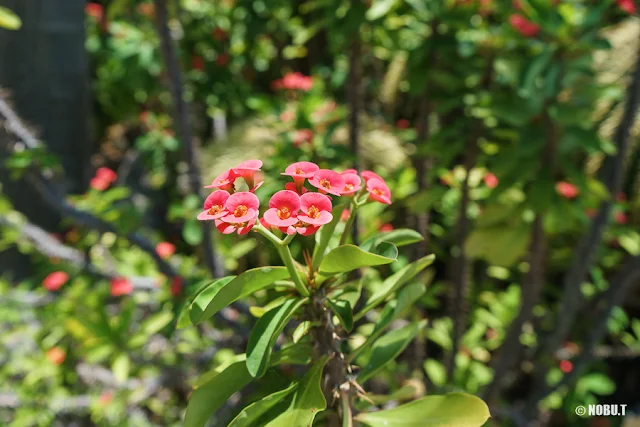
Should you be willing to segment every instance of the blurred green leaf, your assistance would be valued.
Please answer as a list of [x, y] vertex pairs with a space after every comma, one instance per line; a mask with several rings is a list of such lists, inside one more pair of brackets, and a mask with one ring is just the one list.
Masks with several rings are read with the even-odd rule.
[[15, 13], [8, 9], [4, 7], [0, 6], [0, 27], [11, 30], [17, 30], [21, 28], [22, 24], [21, 20]]
[[415, 230], [407, 229], [397, 229], [387, 232], [379, 233], [363, 242], [360, 246], [360, 248], [366, 251], [370, 251], [374, 247], [383, 242], [393, 243], [397, 248], [424, 240], [423, 236]]

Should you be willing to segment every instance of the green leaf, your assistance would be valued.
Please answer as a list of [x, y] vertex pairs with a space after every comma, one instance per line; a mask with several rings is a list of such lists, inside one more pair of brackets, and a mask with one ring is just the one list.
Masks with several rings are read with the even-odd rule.
[[228, 276], [216, 280], [208, 285], [197, 294], [188, 308], [189, 312], [189, 318], [194, 325], [201, 321], [203, 313], [216, 295], [222, 288], [235, 278], [237, 276]]
[[636, 232], [629, 232], [620, 236], [618, 239], [620, 246], [627, 251], [630, 255], [635, 256], [640, 255], [640, 234]]
[[202, 228], [200, 222], [196, 220], [190, 220], [185, 222], [182, 233], [184, 240], [190, 245], [194, 246], [199, 245], [202, 240]]
[[366, 13], [366, 19], [372, 21], [383, 17], [389, 13], [393, 8], [396, 4], [396, 0], [375, 0], [369, 8]]
[[246, 364], [244, 360], [240, 360], [233, 363], [220, 372], [216, 372], [215, 376], [194, 390], [188, 402], [184, 423], [184, 427], [200, 427], [204, 426], [210, 416], [214, 413], [236, 392], [241, 389], [253, 379], [247, 370]]
[[271, 394], [258, 401], [255, 402], [247, 406], [229, 423], [228, 427], [250, 427], [256, 425], [255, 423], [259, 418], [292, 392], [296, 389], [298, 385], [297, 383], [293, 383], [288, 388]]
[[173, 313], [165, 311], [158, 313], [153, 315], [146, 319], [141, 325], [141, 330], [147, 335], [152, 335], [160, 331], [172, 321], [174, 317]]
[[357, 415], [355, 419], [371, 427], [481, 427], [490, 417], [489, 409], [485, 402], [475, 396], [462, 393], [450, 393], [443, 396], [428, 396], [392, 409], [375, 412], [361, 413]]
[[8, 9], [0, 6], [0, 27], [11, 30], [17, 30], [21, 28], [22, 24], [21, 20], [15, 13]]
[[287, 411], [283, 413], [267, 424], [266, 427], [308, 427], [312, 425], [316, 414], [326, 409], [326, 401], [323, 393], [321, 387], [322, 374], [324, 366], [328, 359], [324, 357], [314, 364], [302, 379], [294, 396], [292, 402]]
[[480, 258], [484, 259], [491, 264], [504, 267], [510, 267], [526, 254], [530, 240], [530, 228], [525, 224], [519, 224], [511, 227], [494, 227], [477, 229], [471, 232], [465, 243], [465, 250], [468, 256], [475, 258]]
[[313, 349], [311, 345], [307, 343], [297, 343], [288, 346], [273, 354], [271, 360], [271, 366], [283, 364], [306, 365], [310, 363], [312, 359]]
[[345, 204], [339, 204], [332, 209], [333, 218], [331, 222], [322, 226], [318, 234], [319, 237], [314, 248], [312, 259], [312, 266], [316, 271], [325, 254], [325, 251], [334, 233], [335, 229], [341, 218], [342, 213], [345, 208]]
[[329, 275], [347, 272], [360, 268], [388, 264], [396, 261], [398, 253], [397, 248], [392, 244], [384, 242], [377, 247], [377, 253], [367, 252], [354, 245], [344, 245], [336, 248], [327, 254], [320, 264], [320, 274]]
[[297, 343], [308, 333], [312, 326], [313, 322], [309, 321], [303, 321], [297, 326], [292, 335], [293, 343]]
[[335, 300], [327, 299], [327, 303], [339, 319], [340, 323], [347, 332], [351, 331], [353, 327], [353, 312], [351, 306], [349, 302], [345, 300]]
[[370, 310], [386, 299], [390, 295], [407, 282], [415, 277], [419, 273], [433, 263], [436, 255], [430, 254], [406, 266], [386, 279], [383, 283], [366, 302], [363, 310], [355, 317], [358, 319], [365, 315]]
[[407, 346], [415, 337], [418, 332], [426, 323], [425, 321], [415, 324], [411, 324], [399, 329], [391, 331], [376, 341], [373, 345], [369, 359], [367, 363], [358, 376], [358, 381], [363, 382], [374, 375], [388, 363], [395, 359]]
[[424, 240], [423, 236], [415, 230], [407, 229], [396, 229], [391, 231], [379, 233], [369, 238], [360, 245], [361, 249], [367, 251], [384, 241], [394, 244], [396, 247], [400, 247], [415, 243]]
[[[196, 307], [196, 300], [199, 308], [206, 307], [194, 323], [195, 324], [200, 323], [233, 302], [271, 285], [276, 281], [285, 279], [289, 277], [288, 270], [284, 267], [261, 267], [248, 270], [239, 275], [232, 280], [226, 283], [216, 281], [211, 285], [214, 289], [209, 292], [208, 288], [199, 295], [194, 302], [193, 306]], [[211, 298], [207, 305], [205, 298]]]
[[112, 368], [113, 374], [117, 381], [123, 384], [127, 379], [129, 375], [130, 367], [130, 360], [127, 354], [121, 353], [115, 358], [112, 364]]
[[281, 305], [272, 309], [259, 318], [251, 332], [247, 347], [247, 358], [246, 362], [249, 373], [254, 377], [262, 377], [266, 371], [269, 365], [272, 349], [276, 340], [297, 308], [306, 300], [291, 299], [286, 301]]
[[424, 364], [424, 368], [426, 373], [428, 377], [435, 386], [440, 387], [445, 385], [446, 381], [446, 371], [444, 365], [440, 362], [434, 359], [428, 359]]

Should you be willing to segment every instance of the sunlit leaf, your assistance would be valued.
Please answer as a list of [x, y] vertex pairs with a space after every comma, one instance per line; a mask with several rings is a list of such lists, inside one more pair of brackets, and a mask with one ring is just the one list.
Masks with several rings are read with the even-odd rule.
[[21, 20], [15, 13], [8, 9], [0, 6], [0, 27], [11, 30], [17, 30], [21, 28], [22, 24]]
[[320, 273], [326, 275], [342, 273], [365, 267], [377, 266], [391, 263], [395, 261], [398, 255], [397, 248], [392, 244], [384, 242], [376, 248], [376, 253], [367, 252], [356, 246], [352, 245], [344, 245], [336, 248], [327, 254], [320, 264]]
[[490, 417], [489, 409], [485, 402], [475, 396], [462, 393], [451, 393], [443, 396], [430, 396], [387, 410], [362, 413], [358, 414], [355, 419], [371, 427], [481, 427]]
[[378, 233], [363, 242], [360, 246], [362, 249], [367, 251], [384, 241], [394, 244], [396, 247], [400, 247], [415, 243], [424, 240], [423, 236], [415, 230], [407, 229], [396, 229], [391, 231]]

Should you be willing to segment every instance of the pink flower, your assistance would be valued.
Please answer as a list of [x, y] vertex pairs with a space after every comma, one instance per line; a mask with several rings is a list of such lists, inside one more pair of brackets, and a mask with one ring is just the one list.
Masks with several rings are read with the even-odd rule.
[[384, 204], [391, 204], [391, 194], [389, 189], [385, 182], [379, 179], [371, 178], [366, 183], [366, 188], [370, 195], [370, 199], [377, 201]]
[[90, 187], [98, 191], [103, 191], [107, 189], [110, 185], [111, 184], [107, 181], [95, 177], [90, 180]]
[[258, 214], [259, 201], [256, 195], [250, 192], [239, 192], [230, 196], [225, 203], [225, 209], [228, 214], [220, 218], [224, 223], [237, 224], [236, 227], [239, 227], [239, 224], [247, 223], [248, 221], [255, 220]]
[[484, 177], [483, 179], [486, 186], [492, 189], [497, 187], [499, 183], [499, 181], [495, 174], [491, 173], [487, 173]]
[[290, 122], [295, 119], [296, 115], [295, 111], [287, 110], [280, 114], [280, 120], [286, 123], [286, 122]]
[[579, 193], [579, 188], [574, 185], [567, 182], [561, 181], [556, 184], [556, 191], [563, 197], [568, 199], [572, 199], [576, 197]]
[[622, 225], [627, 223], [628, 222], [628, 218], [626, 214], [623, 212], [619, 212], [615, 214], [614, 219], [616, 223]]
[[113, 399], [113, 393], [111, 392], [103, 392], [99, 397], [98, 402], [103, 406], [110, 404]]
[[263, 218], [270, 226], [279, 227], [290, 227], [298, 222], [297, 216], [301, 206], [301, 197], [295, 192], [287, 190], [282, 190], [273, 195], [269, 202], [269, 209], [264, 213]]
[[234, 190], [234, 183], [238, 175], [232, 170], [234, 169], [229, 169], [218, 176], [214, 180], [211, 185], [203, 187], [206, 188], [216, 188], [227, 191], [233, 194]]
[[85, 7], [85, 13], [97, 21], [101, 20], [104, 14], [104, 10], [103, 6], [97, 3], [88, 3]]
[[312, 143], [313, 133], [310, 129], [300, 129], [295, 131], [293, 139], [293, 143], [295, 147], [299, 147], [304, 143]]
[[279, 89], [294, 90], [309, 91], [313, 86], [313, 81], [312, 77], [306, 76], [298, 72], [293, 72], [285, 75], [282, 79], [276, 80], [272, 83], [272, 87], [277, 90]]
[[237, 230], [237, 234], [242, 235], [246, 234], [252, 229], [256, 222], [257, 217], [255, 217], [244, 223], [227, 223], [221, 220], [215, 220], [215, 224], [217, 229], [224, 234], [230, 234]]
[[281, 228], [281, 231], [291, 235], [297, 233], [303, 236], [313, 235], [320, 227], [309, 224], [302, 221], [298, 221], [297, 223], [291, 226], [285, 228], [285, 227]]
[[204, 203], [204, 209], [199, 215], [198, 213], [197, 219], [202, 220], [215, 220], [221, 218], [229, 213], [225, 210], [225, 205], [230, 196], [228, 192], [224, 190], [218, 190], [209, 195], [206, 199]]
[[319, 169], [309, 181], [310, 184], [317, 188], [322, 192], [340, 196], [345, 186], [345, 180], [343, 176], [334, 171], [326, 169]]
[[526, 37], [533, 37], [537, 35], [540, 29], [539, 25], [534, 23], [530, 21], [525, 17], [521, 15], [517, 14], [510, 15], [509, 21], [512, 27], [522, 35]]
[[175, 252], [175, 247], [176, 246], [171, 243], [167, 242], [161, 242], [156, 245], [156, 251], [161, 258], [166, 259], [172, 256]]
[[380, 226], [379, 231], [384, 232], [389, 232], [394, 230], [394, 229], [393, 225], [389, 223], [386, 223]]
[[373, 178], [378, 179], [384, 182], [384, 179], [372, 171], [366, 170], [360, 174], [366, 182]]
[[396, 127], [400, 129], [407, 129], [410, 127], [410, 123], [409, 120], [405, 119], [398, 119], [396, 123]]
[[284, 186], [288, 190], [296, 191], [300, 195], [305, 194], [304, 183], [305, 179], [311, 179], [319, 169], [317, 165], [311, 162], [301, 161], [303, 162], [297, 162], [292, 164], [287, 167], [282, 175], [289, 176], [294, 179], [294, 187], [288, 184]]
[[358, 174], [357, 170], [355, 169], [348, 169], [346, 170], [341, 173], [342, 175], [351, 174]]
[[61, 364], [65, 361], [66, 357], [66, 353], [62, 348], [58, 347], [53, 347], [47, 351], [46, 354], [46, 358], [51, 362], [56, 365], [60, 365]]
[[128, 279], [121, 277], [111, 279], [110, 283], [111, 289], [111, 295], [115, 297], [132, 294], [133, 290], [133, 286]]
[[307, 193], [300, 197], [300, 208], [303, 213], [297, 216], [303, 222], [315, 226], [320, 226], [331, 222], [333, 217], [331, 213], [332, 207], [331, 200], [327, 196], [317, 193]]
[[232, 169], [233, 173], [238, 177], [242, 177], [245, 181], [251, 191], [254, 191], [261, 183], [256, 186], [254, 183], [254, 179], [256, 172], [260, 170], [263, 164], [263, 162], [259, 160], [248, 160], [241, 163]]
[[561, 360], [559, 366], [561, 371], [566, 374], [570, 373], [573, 369], [573, 363], [568, 360]]
[[70, 276], [66, 272], [60, 271], [56, 271], [46, 276], [42, 283], [43, 287], [49, 291], [56, 291], [62, 287], [68, 280]]
[[629, 14], [636, 14], [637, 10], [634, 0], [617, 0], [616, 2], [619, 8], [625, 12]]
[[342, 194], [345, 195], [352, 195], [359, 191], [362, 187], [360, 178], [357, 174], [353, 173], [344, 173], [343, 171], [342, 176], [345, 181], [345, 185]]
[[344, 209], [342, 212], [340, 220], [343, 221], [347, 221], [349, 218], [351, 213], [349, 209]]

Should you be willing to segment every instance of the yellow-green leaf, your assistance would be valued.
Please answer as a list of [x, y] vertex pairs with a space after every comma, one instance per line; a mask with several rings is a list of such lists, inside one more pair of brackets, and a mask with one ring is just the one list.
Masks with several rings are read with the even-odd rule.
[[22, 25], [22, 21], [15, 13], [8, 9], [0, 6], [0, 27], [11, 30], [18, 30]]

